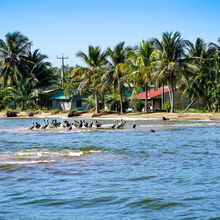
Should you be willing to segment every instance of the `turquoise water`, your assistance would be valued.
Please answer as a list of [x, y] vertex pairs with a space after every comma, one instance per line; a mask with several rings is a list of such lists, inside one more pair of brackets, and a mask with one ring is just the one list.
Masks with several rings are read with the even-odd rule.
[[[157, 219], [220, 219], [220, 122], [212, 121], [169, 121], [155, 120], [137, 121], [137, 129], [131, 129], [133, 122], [127, 122], [124, 130], [111, 130], [107, 129], [87, 131], [83, 130], [73, 131], [28, 131], [27, 127], [31, 125], [32, 119], [0, 119], [0, 219], [80, 219]], [[113, 121], [103, 121], [103, 124], [109, 124]], [[156, 132], [149, 132], [149, 128], [154, 128]]]

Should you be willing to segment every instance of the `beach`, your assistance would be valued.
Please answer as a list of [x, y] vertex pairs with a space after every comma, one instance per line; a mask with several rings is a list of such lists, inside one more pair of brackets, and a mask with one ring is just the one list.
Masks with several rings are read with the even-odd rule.
[[[134, 113], [114, 114], [104, 114], [104, 113], [99, 116], [95, 116], [95, 118], [106, 119], [122, 119], [120, 118], [131, 120], [145, 119], [154, 118], [161, 118], [165, 117], [171, 119], [176, 119], [197, 120], [216, 120], [216, 121], [220, 120], [220, 113], [173, 113], [160, 112], [156, 113]], [[29, 117], [29, 113], [25, 112], [21, 112], [17, 114], [17, 118], [67, 118], [68, 113], [64, 113], [52, 114], [47, 112], [43, 112], [36, 114], [35, 113], [33, 117]], [[87, 113], [83, 113], [79, 116], [72, 117], [75, 118], [92, 118], [92, 117], [94, 113], [93, 112], [89, 112]], [[6, 112], [0, 112], [0, 118], [6, 118]]]

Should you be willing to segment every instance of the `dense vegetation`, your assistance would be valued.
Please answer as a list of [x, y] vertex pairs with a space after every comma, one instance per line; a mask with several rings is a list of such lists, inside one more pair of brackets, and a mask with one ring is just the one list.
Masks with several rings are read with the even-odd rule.
[[[195, 43], [183, 39], [179, 32], [162, 34], [162, 40], [154, 38], [147, 41], [141, 41], [140, 44], [132, 47], [126, 47], [124, 42], [119, 43], [113, 48], [108, 48], [103, 52], [99, 46], [89, 46], [87, 53], [80, 51], [75, 55], [84, 61], [85, 66], [65, 67], [64, 88], [60, 80], [60, 70], [52, 67], [47, 60], [47, 56], [42, 54], [39, 50], [31, 51], [32, 43], [27, 37], [18, 32], [6, 34], [5, 40], [0, 39], [0, 109], [9, 108], [19, 108], [22, 110], [33, 108], [39, 108], [45, 105], [45, 101], [49, 92], [59, 89], [63, 89], [71, 98], [71, 92], [74, 88], [78, 93], [87, 93], [91, 94], [86, 101], [94, 108], [97, 113], [107, 105], [109, 109], [118, 110], [122, 113], [125, 109], [125, 105], [128, 101], [125, 96], [125, 90], [132, 87], [133, 95], [137, 94], [140, 90], [147, 91], [152, 87], [159, 88], [169, 87], [170, 93], [170, 111], [174, 113], [175, 107], [175, 90], [180, 90], [193, 102], [201, 98], [206, 104], [207, 111], [218, 111], [220, 106], [220, 39], [218, 39], [218, 44], [212, 43], [205, 43], [202, 39], [198, 38]], [[147, 92], [145, 102], [134, 101], [135, 109], [144, 108], [147, 112]]]

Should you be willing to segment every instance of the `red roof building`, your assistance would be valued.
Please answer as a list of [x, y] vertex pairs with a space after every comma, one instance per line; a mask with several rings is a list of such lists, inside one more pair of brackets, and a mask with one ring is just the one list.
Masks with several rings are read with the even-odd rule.
[[[154, 89], [148, 90], [147, 97], [149, 99], [155, 98], [156, 97], [162, 95], [162, 88], [158, 88], [160, 89]], [[133, 99], [145, 99], [146, 93], [147, 92], [143, 92], [141, 93], [140, 93], [133, 97]], [[168, 88], [164, 88], [164, 94], [169, 92], [169, 89]], [[130, 100], [132, 97], [129, 97]]]
[[[148, 109], [152, 111], [154, 111], [161, 110], [162, 104], [161, 106], [162, 100], [162, 88], [158, 88], [160, 89], [152, 89], [148, 90], [147, 96], [148, 102]], [[145, 100], [145, 98], [146, 92], [144, 92], [137, 94], [138, 95], [132, 97], [132, 96], [128, 98], [131, 99], [140, 99]], [[169, 89], [168, 88], [164, 88], [164, 94], [169, 93]]]

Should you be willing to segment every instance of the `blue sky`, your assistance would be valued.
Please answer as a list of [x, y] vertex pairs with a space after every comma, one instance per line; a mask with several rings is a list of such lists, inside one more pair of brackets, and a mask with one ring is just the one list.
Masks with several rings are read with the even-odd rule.
[[151, 0], [71, 0], [0, 0], [0, 38], [5, 40], [5, 34], [9, 32], [19, 31], [33, 41], [33, 49], [39, 48], [42, 53], [49, 56], [49, 61], [55, 66], [60, 66], [60, 61], [55, 58], [63, 53], [70, 58], [66, 61], [69, 65], [82, 64], [79, 58], [75, 57], [76, 52], [80, 50], [87, 52], [88, 45], [100, 46], [103, 50], [110, 46], [113, 47], [121, 41], [125, 41], [127, 45], [133, 45], [137, 44], [142, 40], [146, 40], [152, 37], [160, 38], [163, 32], [170, 31], [180, 31], [183, 37], [194, 42], [197, 37], [200, 37], [207, 42], [217, 42], [217, 38], [220, 37], [220, 0], [159, 0], [155, 1]]

